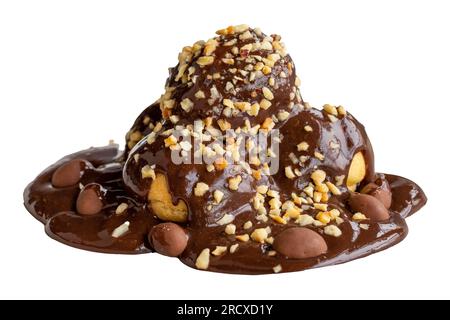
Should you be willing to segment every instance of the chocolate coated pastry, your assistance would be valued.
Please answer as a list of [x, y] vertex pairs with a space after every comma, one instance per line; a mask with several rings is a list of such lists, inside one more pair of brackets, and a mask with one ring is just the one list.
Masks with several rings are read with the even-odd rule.
[[144, 253], [155, 251], [166, 256], [177, 257], [188, 266], [202, 270], [230, 273], [259, 274], [295, 271], [341, 263], [362, 257], [387, 248], [401, 241], [407, 234], [406, 218], [421, 208], [427, 202], [424, 193], [414, 182], [398, 176], [376, 173], [372, 147], [363, 126], [342, 106], [324, 105], [321, 111], [304, 102], [299, 91], [300, 81], [296, 75], [294, 64], [278, 35], [266, 36], [260, 30], [242, 25], [219, 30], [215, 38], [182, 49], [177, 66], [171, 69], [162, 96], [140, 114], [127, 134], [125, 151], [120, 151], [117, 145], [90, 149], [67, 156], [45, 170], [24, 190], [25, 206], [37, 219], [46, 224], [46, 232], [54, 239], [78, 248], [109, 253]]

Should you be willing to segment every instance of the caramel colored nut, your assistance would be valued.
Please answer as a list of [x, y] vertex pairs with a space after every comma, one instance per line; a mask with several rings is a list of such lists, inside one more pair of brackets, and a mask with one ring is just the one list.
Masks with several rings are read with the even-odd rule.
[[357, 184], [361, 182], [364, 178], [366, 174], [366, 165], [364, 157], [362, 153], [363, 152], [357, 152], [359, 153], [355, 154], [352, 160], [349, 170], [347, 180], [347, 186], [350, 191], [355, 191], [356, 189]]
[[318, 256], [327, 252], [328, 248], [326, 243], [322, 236], [308, 228], [302, 227], [294, 227], [285, 230], [278, 234], [274, 239], [273, 248], [278, 252], [289, 258], [296, 259], [312, 258]]
[[370, 195], [357, 193], [353, 193], [350, 195], [349, 204], [350, 208], [355, 212], [359, 212], [363, 214], [372, 221], [381, 221], [389, 219], [390, 216], [388, 211], [385, 207], [381, 201]]
[[75, 159], [66, 163], [61, 166], [54, 172], [52, 178], [52, 182], [51, 180], [53, 186], [59, 188], [63, 187], [67, 187], [75, 185], [79, 182], [86, 168], [93, 166], [87, 161], [80, 159]]
[[169, 222], [159, 224], [153, 227], [148, 237], [151, 244], [156, 252], [166, 256], [173, 257], [179, 256], [185, 249], [188, 241], [188, 237], [184, 229], [178, 225], [174, 223]]
[[104, 191], [100, 184], [94, 183], [90, 183], [83, 188], [80, 192], [77, 199], [76, 204], [77, 212], [82, 215], [94, 215], [98, 213], [103, 209], [103, 203]]
[[390, 208], [392, 201], [392, 193], [389, 186], [386, 181], [386, 183], [383, 183], [380, 187], [378, 184], [374, 183], [370, 183], [365, 186], [362, 188], [361, 193], [366, 194], [368, 194], [374, 197], [384, 204], [384, 206], [388, 209]]
[[173, 204], [166, 177], [162, 174], [157, 174], [150, 187], [148, 195], [148, 200], [150, 203], [154, 213], [158, 218], [165, 221], [180, 222], [184, 222], [187, 220], [188, 210], [186, 204], [181, 199], [177, 204]]

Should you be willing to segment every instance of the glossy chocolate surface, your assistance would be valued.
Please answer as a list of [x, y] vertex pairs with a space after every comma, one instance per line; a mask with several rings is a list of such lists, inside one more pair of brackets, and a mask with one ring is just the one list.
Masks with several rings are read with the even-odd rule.
[[[128, 162], [124, 163], [123, 155], [114, 144], [103, 148], [93, 148], [65, 157], [47, 169], [28, 186], [25, 192], [25, 203], [27, 208], [37, 219], [46, 224], [46, 232], [53, 238], [66, 244], [83, 249], [111, 253], [144, 253], [152, 251], [147, 239], [151, 227], [162, 222], [155, 218], [144, 197], [148, 186], [139, 182], [139, 175]], [[426, 199], [421, 189], [412, 181], [393, 175], [385, 175], [392, 189], [393, 200], [390, 211], [391, 219], [381, 223], [368, 223], [369, 229], [365, 230], [351, 219], [352, 214], [345, 205], [346, 194], [331, 200], [331, 205], [341, 210], [344, 222], [339, 226], [343, 233], [339, 238], [322, 234], [328, 245], [328, 253], [310, 259], [290, 259], [280, 256], [268, 256], [271, 245], [252, 242], [240, 243], [236, 253], [211, 258], [209, 271], [252, 274], [271, 273], [274, 266], [281, 264], [284, 272], [294, 271], [344, 262], [365, 256], [384, 249], [397, 243], [405, 237], [408, 229], [404, 219], [418, 210], [425, 204]], [[190, 218], [185, 227], [189, 235], [189, 244], [179, 260], [194, 268], [196, 256], [204, 247], [229, 246], [236, 242], [233, 236], [224, 235], [224, 227], [214, 224], [226, 212], [236, 216], [234, 223], [237, 227], [236, 235], [243, 232], [242, 225], [247, 221], [254, 221], [254, 228], [270, 226], [274, 236], [287, 227], [269, 220], [267, 224], [255, 220], [255, 214], [250, 204], [255, 182], [249, 177], [243, 181], [242, 192], [230, 194], [220, 205], [209, 211], [205, 208], [207, 201], [192, 196], [192, 188], [198, 180], [207, 181], [210, 185], [223, 184], [228, 172], [214, 175], [204, 171], [203, 166], [187, 165], [176, 166], [164, 156], [165, 151], [155, 144], [155, 151], [136, 148], [132, 153], [141, 153], [141, 161], [157, 164], [157, 170], [167, 175], [174, 198], [182, 199], [189, 204]], [[294, 135], [299, 121], [307, 121], [322, 131], [321, 137], [336, 136], [347, 146], [333, 161], [321, 165], [338, 174], [347, 170], [348, 161], [342, 160], [359, 150], [365, 150], [369, 160], [372, 156], [370, 146], [359, 124], [349, 116], [344, 124], [324, 125], [321, 111], [303, 111], [285, 123], [282, 129], [285, 134]], [[79, 182], [83, 185], [94, 182], [101, 184], [106, 190], [107, 203], [100, 214], [93, 216], [83, 216], [76, 213], [75, 205], [80, 189], [79, 185], [57, 189], [51, 185], [52, 175], [57, 168], [70, 160], [80, 158], [88, 160], [95, 168], [88, 168]], [[299, 185], [305, 184], [308, 174], [294, 182], [280, 174], [266, 180], [286, 198]], [[130, 221], [130, 231], [117, 240], [111, 236], [113, 230], [125, 221]], [[126, 202], [129, 206], [127, 212], [118, 216], [114, 213], [117, 205]], [[287, 153], [292, 147], [287, 143], [282, 145], [282, 154]], [[127, 191], [123, 180], [128, 182], [128, 187], [136, 192]], [[308, 165], [312, 168], [319, 164], [314, 160]], [[317, 139], [312, 136], [311, 143]], [[320, 232], [320, 228], [312, 228]], [[292, 226], [298, 226], [291, 221]]]

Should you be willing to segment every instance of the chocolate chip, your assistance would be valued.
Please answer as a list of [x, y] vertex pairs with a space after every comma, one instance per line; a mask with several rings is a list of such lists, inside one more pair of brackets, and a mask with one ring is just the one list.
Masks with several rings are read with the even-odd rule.
[[53, 173], [52, 178], [52, 182], [51, 180], [53, 186], [58, 188], [72, 186], [77, 184], [80, 180], [84, 172], [87, 167], [93, 167], [90, 163], [85, 160], [79, 159], [75, 159], [66, 163], [61, 166]]
[[102, 210], [103, 206], [104, 191], [100, 184], [92, 183], [85, 186], [80, 192], [78, 196], [76, 204], [77, 212], [82, 215], [94, 215], [98, 213]]
[[166, 256], [173, 257], [179, 256], [185, 249], [187, 245], [188, 237], [184, 229], [178, 225], [174, 223], [169, 222], [159, 224], [153, 227], [148, 237], [151, 244], [156, 252]]
[[392, 193], [389, 185], [387, 181], [383, 181], [380, 186], [376, 183], [370, 183], [365, 186], [362, 188], [361, 193], [365, 194], [369, 194], [377, 199], [388, 209], [390, 208], [392, 201]]
[[354, 213], [359, 212], [363, 214], [374, 222], [386, 220], [390, 218], [389, 212], [380, 200], [371, 195], [365, 194], [355, 193], [350, 194], [349, 205], [351, 209], [352, 209]]
[[289, 258], [296, 259], [312, 258], [326, 253], [328, 249], [326, 242], [321, 235], [310, 229], [303, 227], [295, 227], [284, 230], [274, 238], [273, 249]]

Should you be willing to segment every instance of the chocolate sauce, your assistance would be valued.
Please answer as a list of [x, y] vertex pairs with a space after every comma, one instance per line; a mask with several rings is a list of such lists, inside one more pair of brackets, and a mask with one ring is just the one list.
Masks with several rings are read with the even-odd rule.
[[[144, 198], [137, 194], [145, 194], [148, 187], [135, 185], [138, 175], [124, 159], [116, 144], [101, 148], [93, 148], [67, 156], [45, 170], [26, 188], [24, 196], [26, 208], [40, 221], [45, 224], [47, 234], [56, 240], [75, 247], [98, 252], [127, 254], [146, 253], [152, 251], [147, 239], [151, 227], [161, 222], [153, 215]], [[251, 242], [241, 243], [235, 253], [211, 258], [209, 271], [252, 274], [273, 273], [272, 268], [281, 263], [285, 272], [295, 271], [341, 263], [366, 256], [389, 247], [401, 241], [407, 234], [407, 226], [404, 219], [418, 210], [427, 202], [422, 190], [412, 181], [393, 175], [385, 175], [392, 190], [393, 199], [390, 211], [391, 218], [386, 222], [368, 223], [369, 229], [365, 230], [351, 219], [352, 214], [345, 205], [346, 195], [333, 199], [332, 206], [340, 209], [344, 222], [339, 226], [343, 235], [337, 238], [321, 233], [328, 245], [327, 254], [307, 259], [289, 259], [279, 256], [269, 257], [270, 245]], [[255, 226], [262, 227], [269, 225], [274, 235], [287, 227], [270, 221], [265, 224], [258, 223], [250, 204], [253, 186], [251, 181], [244, 181], [246, 192], [233, 193], [222, 203], [211, 211], [205, 209], [206, 202], [195, 198], [192, 194], [193, 186], [200, 176], [211, 185], [222, 183], [228, 173], [210, 174], [195, 165], [176, 166], [161, 154], [166, 152], [155, 145], [155, 151], [143, 150], [138, 147], [131, 154], [140, 153], [142, 160], [157, 164], [158, 171], [166, 173], [174, 199], [183, 199], [190, 207], [190, 221], [184, 225], [189, 235], [188, 246], [179, 259], [188, 266], [194, 267], [196, 257], [204, 247], [228, 246], [235, 242], [233, 237], [223, 235], [224, 227], [214, 223], [225, 212], [235, 215], [236, 234], [242, 233], [242, 225], [247, 221], [253, 221]], [[299, 121], [307, 121], [321, 130], [322, 143], [331, 133], [338, 137], [341, 145], [345, 144], [344, 153], [321, 165], [338, 173], [348, 170], [345, 157], [364, 147], [366, 156], [372, 157], [371, 150], [360, 125], [351, 117], [347, 117], [345, 122], [331, 126], [326, 125], [321, 112], [314, 110], [300, 112], [298, 121], [295, 116], [285, 122], [281, 129], [286, 134], [294, 134]], [[82, 216], [76, 213], [75, 205], [80, 189], [79, 185], [57, 189], [50, 183], [55, 169], [72, 159], [86, 159], [96, 168], [87, 168], [80, 181], [82, 185], [94, 182], [101, 184], [107, 191], [107, 203], [100, 214], [93, 216]], [[302, 181], [293, 182], [280, 175], [276, 175], [267, 180], [286, 198]], [[126, 221], [130, 221], [130, 230], [118, 239], [111, 237], [112, 231]], [[115, 215], [117, 204], [128, 203], [128, 210], [122, 215]], [[291, 146], [287, 143], [282, 145], [281, 155], [289, 152]], [[314, 160], [308, 165], [312, 168], [318, 164]], [[122, 172], [130, 188], [125, 187]], [[309, 142], [318, 140], [314, 135]], [[129, 190], [141, 190], [133, 193]], [[376, 173], [371, 179], [376, 179]]]

